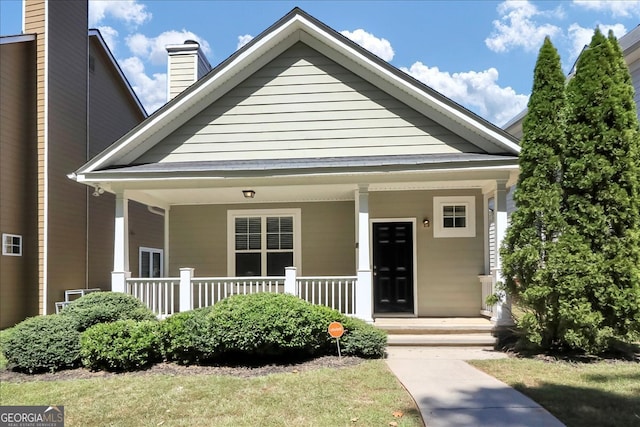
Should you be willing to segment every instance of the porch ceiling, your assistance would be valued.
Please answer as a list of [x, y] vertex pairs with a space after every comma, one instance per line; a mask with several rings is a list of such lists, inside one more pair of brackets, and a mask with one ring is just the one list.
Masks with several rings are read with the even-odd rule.
[[[130, 188], [126, 190], [127, 198], [150, 205], [164, 208], [174, 205], [217, 204], [250, 204], [329, 201], [347, 201], [354, 200], [358, 184], [278, 185], [252, 185], [248, 183], [244, 185], [237, 185], [219, 188], [214, 187], [170, 188]], [[472, 180], [468, 181], [421, 181], [396, 183], [390, 182], [369, 184], [369, 192], [394, 191], [409, 191], [451, 189], [485, 189], [495, 184], [495, 180]], [[242, 191], [247, 189], [255, 190], [255, 198], [244, 198]], [[256, 180], [254, 184], [262, 183], [262, 180]]]

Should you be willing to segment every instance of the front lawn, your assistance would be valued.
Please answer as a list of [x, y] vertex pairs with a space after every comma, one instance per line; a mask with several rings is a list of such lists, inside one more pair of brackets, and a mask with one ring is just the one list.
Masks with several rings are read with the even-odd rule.
[[602, 361], [591, 363], [577, 363], [556, 361], [512, 358], [510, 359], [471, 361], [470, 364], [510, 385], [543, 406], [569, 427], [596, 426], [604, 427], [609, 426], [613, 427], [640, 426], [640, 362]]
[[115, 425], [120, 426], [279, 426], [386, 426], [395, 421], [400, 426], [422, 426], [422, 422], [414, 402], [387, 367], [383, 360], [369, 360], [355, 366], [340, 368], [321, 368], [307, 371], [283, 373], [247, 378], [219, 375], [145, 375], [123, 374], [100, 378], [12, 383], [4, 381], [0, 384], [0, 405], [65, 405], [65, 426]]

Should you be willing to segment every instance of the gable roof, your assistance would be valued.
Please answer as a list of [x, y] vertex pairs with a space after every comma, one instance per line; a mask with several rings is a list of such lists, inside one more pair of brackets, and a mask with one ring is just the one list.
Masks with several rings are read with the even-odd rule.
[[133, 101], [145, 118], [149, 115], [135, 92], [112, 53], [105, 41], [99, 29], [89, 29], [88, 32], [89, 37], [94, 37], [108, 58], [111, 65], [115, 70], [120, 78], [120, 80]]
[[199, 81], [194, 84], [77, 171], [77, 177], [96, 171], [127, 166], [156, 145], [192, 117], [214, 102], [294, 44], [301, 42], [340, 64], [349, 70], [425, 116], [452, 130], [484, 152], [490, 154], [513, 156], [518, 154], [519, 150], [516, 139], [501, 129], [476, 115], [379, 58], [296, 7], [276, 23], [220, 64]]

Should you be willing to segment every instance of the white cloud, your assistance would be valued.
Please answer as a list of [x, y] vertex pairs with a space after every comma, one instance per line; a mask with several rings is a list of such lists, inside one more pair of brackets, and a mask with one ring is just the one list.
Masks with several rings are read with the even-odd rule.
[[574, 0], [574, 4], [589, 10], [610, 12], [613, 17], [618, 17], [629, 18], [635, 16], [640, 16], [640, 0], [622, 0], [618, 1], [614, 0], [609, 0], [605, 1], [599, 0]]
[[528, 95], [518, 94], [510, 87], [500, 87], [497, 83], [499, 72], [494, 68], [478, 72], [472, 71], [451, 74], [440, 70], [436, 67], [430, 67], [420, 62], [416, 62], [408, 69], [402, 67], [402, 70], [439, 92], [478, 114], [493, 123], [501, 125], [519, 113], [526, 107], [528, 100]]
[[101, 26], [97, 28], [99, 31], [112, 53], [114, 53], [116, 49], [118, 36], [119, 34], [117, 30], [109, 26]]
[[170, 30], [162, 33], [156, 37], [148, 37], [139, 33], [134, 34], [127, 37], [126, 42], [133, 55], [149, 61], [154, 65], [161, 65], [166, 64], [167, 58], [166, 46], [173, 44], [181, 44], [188, 40], [194, 40], [198, 42], [205, 55], [209, 54], [211, 50], [208, 42], [191, 32], [184, 29], [181, 31]]
[[346, 31], [348, 30], [341, 31], [341, 34], [368, 50], [382, 59], [388, 62], [392, 60], [395, 54], [389, 41], [383, 38], [378, 38], [362, 29], [357, 29], [352, 32]]
[[108, 16], [131, 25], [139, 25], [151, 19], [152, 14], [146, 10], [146, 5], [138, 3], [137, 0], [89, 0], [89, 26], [92, 27], [98, 24]]
[[146, 74], [143, 62], [137, 57], [131, 57], [120, 61], [120, 65], [132, 86], [148, 113], [152, 113], [166, 103], [167, 85], [167, 78], [166, 73], [154, 73], [151, 77]]
[[[572, 59], [576, 59], [586, 45], [590, 44], [592, 38], [594, 33], [594, 29], [581, 27], [579, 24], [575, 23], [568, 28], [568, 34], [572, 47], [570, 54]], [[608, 34], [609, 30], [612, 30], [615, 36], [619, 38], [628, 32], [623, 24], [615, 24], [613, 25], [599, 25], [600, 30], [606, 35]]]
[[546, 36], [552, 37], [562, 32], [560, 28], [551, 24], [540, 24], [535, 21], [535, 16], [561, 16], [563, 13], [561, 9], [556, 9], [555, 11], [543, 12], [539, 11], [536, 6], [527, 1], [507, 0], [499, 5], [497, 9], [502, 18], [493, 21], [494, 30], [490, 37], [485, 39], [485, 43], [490, 50], [497, 52], [506, 52], [513, 48], [522, 47], [524, 50], [533, 52], [538, 50]]
[[253, 36], [249, 34], [244, 34], [246, 35], [242, 35], [238, 36], [238, 41], [237, 45], [236, 50], [239, 49], [248, 43], [254, 38]]

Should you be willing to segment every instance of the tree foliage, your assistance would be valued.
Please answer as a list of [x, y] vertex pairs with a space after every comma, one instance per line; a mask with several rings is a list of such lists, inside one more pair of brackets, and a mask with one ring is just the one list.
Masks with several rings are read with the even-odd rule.
[[638, 150], [640, 146], [640, 138], [633, 85], [619, 45], [611, 33], [607, 38], [597, 29], [591, 42], [579, 59], [576, 73], [567, 86], [568, 111], [567, 118], [567, 143], [563, 159], [563, 184], [564, 196], [562, 209], [568, 225], [567, 233], [561, 238], [568, 241], [567, 250], [575, 257], [572, 271], [563, 271], [563, 280], [582, 281], [584, 315], [592, 321], [571, 332], [576, 341], [567, 344], [598, 350], [606, 348], [613, 339], [623, 339], [637, 331], [640, 320], [640, 207]]
[[558, 322], [557, 292], [558, 284], [553, 269], [558, 249], [557, 239], [565, 224], [559, 209], [562, 201], [561, 174], [561, 153], [565, 137], [565, 98], [564, 89], [565, 81], [558, 52], [547, 37], [541, 48], [534, 72], [534, 80], [532, 92], [528, 105], [528, 113], [523, 122], [523, 138], [521, 144], [519, 181], [514, 196], [518, 209], [513, 213], [503, 248], [503, 269], [507, 289], [527, 311], [525, 322], [531, 339], [548, 346], [553, 341]]
[[[621, 49], [611, 32], [607, 38], [597, 29], [591, 42], [578, 60], [576, 72], [565, 88], [558, 75], [559, 58], [552, 55], [548, 39], [540, 51], [528, 113], [523, 126], [520, 181], [515, 197], [518, 209], [514, 215], [503, 247], [504, 269], [508, 289], [529, 312], [521, 321], [529, 339], [545, 348], [578, 349], [594, 352], [604, 351], [616, 340], [632, 340], [640, 332], [640, 140], [633, 86]], [[566, 97], [566, 108], [561, 107]]]

